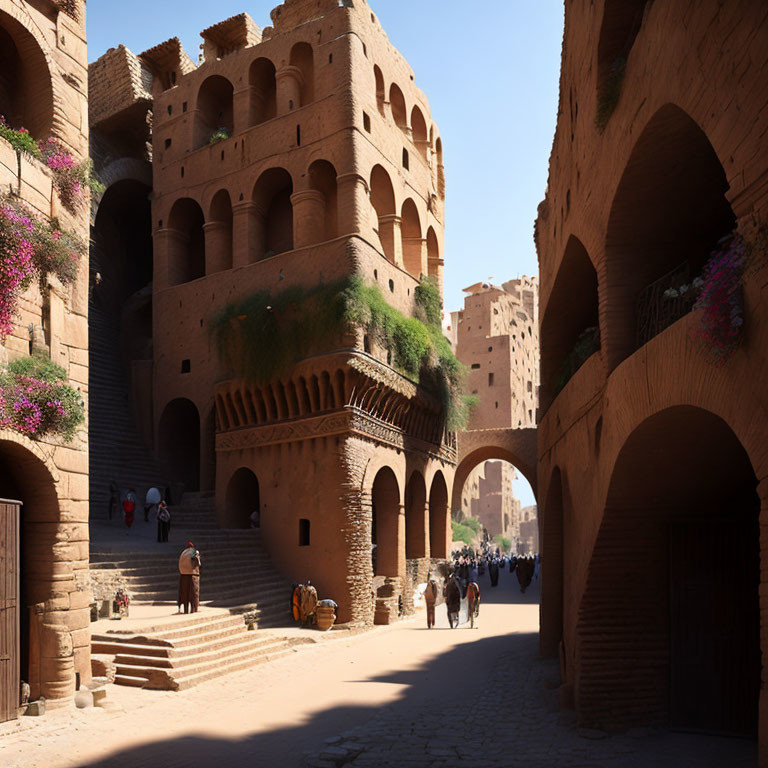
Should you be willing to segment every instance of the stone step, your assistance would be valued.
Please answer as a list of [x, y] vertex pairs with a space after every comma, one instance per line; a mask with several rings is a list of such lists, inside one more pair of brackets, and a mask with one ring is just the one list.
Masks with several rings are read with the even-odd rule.
[[119, 685], [142, 688], [147, 681], [147, 677], [139, 677], [122, 674], [116, 674], [114, 682]]

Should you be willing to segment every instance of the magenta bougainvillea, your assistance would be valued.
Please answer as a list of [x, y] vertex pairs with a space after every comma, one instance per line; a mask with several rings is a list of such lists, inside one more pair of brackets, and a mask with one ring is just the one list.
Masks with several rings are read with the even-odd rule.
[[69, 442], [74, 436], [77, 428], [84, 420], [84, 406], [81, 393], [67, 383], [65, 371], [48, 359], [39, 357], [25, 357], [12, 362], [4, 369], [0, 369], [0, 429], [11, 429], [31, 437], [58, 436]]
[[97, 194], [103, 191], [103, 186], [93, 177], [91, 160], [87, 159], [78, 163], [56, 138], [50, 137], [46, 140], [37, 143], [41, 158], [52, 172], [53, 180], [60, 199], [65, 208], [73, 213], [79, 212], [88, 200], [85, 192], [88, 188], [92, 193]]
[[700, 343], [715, 364], [720, 367], [730, 358], [739, 346], [744, 319], [742, 280], [750, 254], [749, 245], [739, 233], [732, 233], [721, 240], [706, 265], [700, 279], [700, 292], [692, 311], [698, 312], [698, 321], [691, 331], [691, 336]]
[[19, 297], [31, 284], [35, 278], [43, 285], [49, 274], [54, 274], [65, 284], [71, 283], [76, 277], [79, 263], [85, 252], [85, 245], [73, 236], [61, 229], [56, 220], [48, 221], [35, 216], [17, 198], [0, 195], [0, 342], [13, 330], [13, 319], [17, 311]]

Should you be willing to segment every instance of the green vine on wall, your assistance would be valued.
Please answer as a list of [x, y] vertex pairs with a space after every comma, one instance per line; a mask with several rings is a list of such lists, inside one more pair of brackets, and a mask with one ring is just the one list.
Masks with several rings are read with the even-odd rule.
[[209, 328], [218, 349], [222, 365], [234, 374], [261, 386], [288, 372], [296, 362], [308, 356], [333, 350], [341, 346], [345, 334], [360, 328], [391, 352], [392, 366], [403, 374], [436, 394], [443, 405], [446, 427], [451, 431], [464, 428], [477, 399], [463, 392], [466, 368], [458, 361], [441, 329], [441, 305], [439, 288], [434, 280], [425, 277], [416, 290], [417, 317], [407, 317], [387, 303], [377, 286], [365, 284], [360, 277], [354, 276], [336, 283], [308, 288], [289, 288], [274, 296], [267, 292], [261, 292], [236, 304], [230, 304], [212, 318]]

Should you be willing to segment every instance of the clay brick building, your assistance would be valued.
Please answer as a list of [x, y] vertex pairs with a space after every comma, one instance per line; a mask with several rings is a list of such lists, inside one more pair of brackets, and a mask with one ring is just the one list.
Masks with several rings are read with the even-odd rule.
[[[289, 0], [272, 11], [272, 26], [261, 29], [244, 13], [203, 30], [203, 55], [196, 66], [174, 38], [136, 56], [123, 47], [109, 52], [91, 67], [91, 100], [97, 165], [108, 188], [96, 216], [94, 236], [98, 260], [116, 273], [111, 332], [126, 340], [121, 351], [129, 377], [137, 429], [166, 473], [188, 491], [215, 491], [218, 522], [224, 528], [248, 527], [251, 512], [259, 510], [262, 537], [276, 566], [297, 582], [311, 578], [322, 594], [338, 600], [340, 621], [384, 621], [409, 608], [415, 581], [423, 580], [431, 557], [446, 557], [450, 531], [448, 506], [456, 457], [455, 438], [444, 430], [441, 406], [433, 393], [395, 371], [386, 348], [360, 330], [300, 358], [286, 373], [258, 385], [223, 364], [208, 327], [224, 307], [266, 291], [275, 298], [355, 276], [379, 288], [387, 303], [406, 315], [413, 315], [420, 277], [431, 276], [442, 286], [443, 213], [445, 188], [441, 137], [409, 66], [390, 43], [367, 2]], [[117, 212], [126, 205], [141, 214], [141, 226], [126, 230]], [[128, 264], [125, 236], [136, 242], [137, 264]]]
[[479, 397], [479, 401], [470, 418], [469, 429], [522, 428], [535, 426], [538, 401], [539, 367], [538, 318], [538, 286], [536, 278], [523, 277], [497, 286], [486, 283], [479, 283], [464, 289], [467, 294], [464, 309], [451, 313], [451, 329], [454, 337], [457, 357], [469, 368], [468, 389]]
[[[55, 437], [34, 438], [10, 428], [0, 431], [0, 497], [21, 502], [21, 507], [3, 502], [0, 513], [0, 721], [15, 718], [20, 701], [19, 679], [29, 682], [32, 699], [44, 696], [52, 706], [72, 699], [77, 678], [90, 682], [88, 547], [88, 436], [83, 426], [70, 443]], [[84, 2], [33, 2], [0, 0], [0, 111], [9, 129], [25, 128], [36, 141], [54, 137], [78, 161], [88, 157], [87, 68]], [[88, 266], [86, 257], [78, 265], [76, 279], [67, 285], [51, 274], [40, 284], [36, 281], [21, 296], [12, 329], [0, 350], [2, 365], [35, 354], [48, 356], [65, 370], [69, 383], [87, 399], [88, 369]], [[5, 138], [0, 137], [0, 186], [42, 222], [58, 219], [58, 227], [88, 242], [87, 202], [74, 214], [62, 204], [51, 170], [44, 162], [24, 152], [17, 152]]]
[[[548, 191], [535, 226], [541, 273], [541, 414], [538, 430], [538, 484], [543, 542], [541, 648], [546, 655], [560, 656], [566, 697], [572, 696], [581, 724], [612, 729], [647, 724], [759, 736], [760, 765], [768, 765], [768, 639], [764, 528], [768, 514], [768, 456], [765, 439], [766, 371], [768, 278], [764, 228], [768, 218], [768, 153], [765, 139], [768, 96], [768, 9], [764, 3], [580, 1], [567, 3], [557, 130], [551, 155]], [[696, 288], [712, 286], [720, 277], [702, 269], [719, 248], [731, 254], [723, 268], [736, 287], [716, 320], [739, 344], [731, 356], [696, 338], [707, 315], [688, 298]], [[745, 244], [749, 258], [746, 268], [735, 255]]]

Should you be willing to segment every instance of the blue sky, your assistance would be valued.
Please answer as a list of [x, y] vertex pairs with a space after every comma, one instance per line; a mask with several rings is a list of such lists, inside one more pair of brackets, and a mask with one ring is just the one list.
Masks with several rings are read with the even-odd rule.
[[[369, 0], [394, 45], [401, 51], [415, 71], [417, 84], [425, 91], [444, 143], [447, 190], [446, 196], [445, 310], [459, 309], [463, 303], [462, 287], [491, 277], [497, 282], [538, 271], [532, 231], [537, 207], [546, 189], [548, 162], [556, 120], [563, 21], [563, 0], [486, 0], [482, 3], [454, 0]], [[110, 0], [88, 0], [89, 57], [91, 61], [121, 42], [136, 53], [177, 35], [192, 58], [197, 60], [200, 30], [234, 14], [247, 11], [259, 26], [269, 25], [269, 13], [278, 0], [218, 0], [214, 3], [197, 0], [134, 0], [125, 4]], [[522, 504], [533, 503], [529, 494], [521, 491]]]

